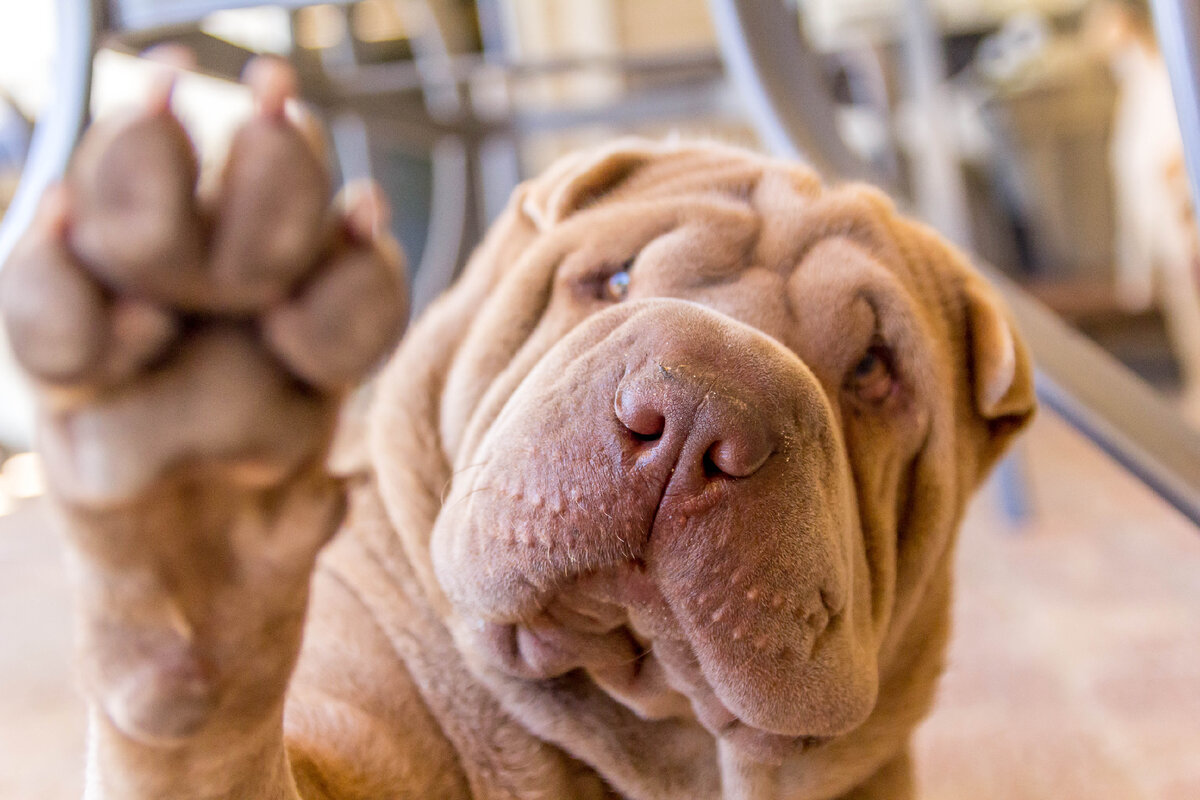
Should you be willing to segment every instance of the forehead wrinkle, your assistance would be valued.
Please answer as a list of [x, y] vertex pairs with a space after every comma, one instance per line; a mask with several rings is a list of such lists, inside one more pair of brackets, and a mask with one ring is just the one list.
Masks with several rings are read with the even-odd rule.
[[[489, 402], [489, 397], [503, 387], [512, 367], [528, 350], [530, 341], [542, 327], [551, 302], [554, 278], [560, 266], [572, 251], [567, 242], [543, 239], [523, 255], [519, 266], [502, 275], [490, 294], [485, 296], [476, 313], [476, 320], [508, 315], [508, 326], [476, 324], [460, 345], [458, 355], [447, 373], [446, 387], [440, 403], [441, 421], [440, 435], [453, 462], [474, 447], [481, 409]], [[489, 377], [486, 382], [468, 380], [463, 371], [468, 364]], [[509, 315], [508, 309], [514, 307], [525, 309], [521, 315]], [[498, 336], [489, 331], [504, 330], [506, 335]], [[514, 295], [527, 302], [513, 304]]]
[[[910, 308], [940, 340], [953, 340], [953, 331], [961, 330], [965, 312], [961, 298], [961, 277], [957, 270], [945, 268], [956, 258], [955, 252], [927, 225], [902, 217], [887, 197], [873, 189], [862, 190], [849, 185], [844, 191], [854, 193], [835, 210], [831, 217], [834, 223], [820, 231], [809, 231], [800, 246], [803, 251], [797, 264], [802, 263], [805, 254], [830, 235], [841, 235], [860, 246], [894, 276], [898, 289], [908, 296]], [[917, 297], [928, 298], [923, 302], [914, 302]]]
[[808, 221], [797, 244], [796, 262], [800, 262], [811, 249], [825, 239], [834, 236], [844, 238], [858, 246], [875, 259], [892, 267], [898, 260], [897, 243], [888, 223], [889, 209], [881, 206], [874, 192], [864, 192], [855, 187], [846, 187], [826, 194], [811, 206], [806, 215]]
[[708, 164], [681, 171], [665, 177], [649, 171], [644, 177], [647, 183], [639, 187], [630, 187], [631, 194], [636, 188], [641, 197], [649, 199], [664, 199], [694, 195], [717, 195], [750, 205], [749, 200], [762, 175], [762, 169], [756, 164]]
[[[843, 238], [863, 249], [867, 254], [886, 265], [893, 266], [902, 260], [888, 219], [895, 216], [889, 199], [871, 188], [854, 184], [821, 191], [818, 184], [812, 193], [790, 181], [786, 184], [772, 182], [773, 186], [784, 190], [786, 194], [775, 192], [773, 196], [764, 196], [765, 192], [759, 192], [755, 199], [756, 207], [764, 220], [764, 228], [770, 228], [775, 235], [762, 236], [763, 246], [758, 255], [761, 262], [779, 271], [796, 270], [815, 246], [832, 237]], [[780, 175], [786, 179], [796, 176]]]
[[[840, 371], [860, 358], [872, 335], [880, 329], [882, 313], [898, 302], [901, 313], [907, 305], [906, 292], [892, 271], [851, 240], [837, 238], [825, 240], [813, 248], [803, 270], [795, 270], [788, 278], [786, 300], [794, 315], [794, 328], [797, 332], [794, 347], [803, 359], [814, 359], [826, 369]], [[839, 378], [831, 372], [830, 380]]]

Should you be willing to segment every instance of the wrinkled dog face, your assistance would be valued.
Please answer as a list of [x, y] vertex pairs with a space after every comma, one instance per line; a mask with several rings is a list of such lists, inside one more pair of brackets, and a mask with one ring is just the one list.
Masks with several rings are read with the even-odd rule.
[[613, 698], [645, 718], [690, 717], [757, 757], [772, 759], [860, 726], [875, 706], [882, 665], [930, 562], [944, 558], [965, 496], [1032, 408], [1027, 363], [986, 289], [932, 235], [896, 217], [884, 198], [859, 186], [826, 191], [806, 171], [726, 148], [624, 142], [605, 152], [564, 162], [520, 191], [520, 224], [531, 232], [491, 288], [446, 380], [441, 431], [455, 474], [431, 539], [436, 577], [470, 634], [469, 649], [491, 668], [534, 682], [581, 669]]

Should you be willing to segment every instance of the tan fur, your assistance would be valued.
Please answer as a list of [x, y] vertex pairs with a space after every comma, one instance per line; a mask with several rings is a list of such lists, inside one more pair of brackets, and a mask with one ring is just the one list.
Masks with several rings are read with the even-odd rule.
[[[923, 440], [909, 445], [919, 451], [905, 520], [894, 505], [872, 508], [872, 496], [894, 496], [895, 464], [876, 463], [880, 430], [848, 431], [847, 440], [867, 527], [881, 561], [873, 591], [880, 683], [876, 708], [863, 724], [814, 751], [782, 757], [773, 797], [832, 797], [882, 771], [870, 796], [899, 797], [908, 780], [905, 740], [930, 704], [946, 634], [949, 585], [948, 556], [962, 505], [1012, 433], [1026, 421], [1032, 408], [1029, 362], [991, 291], [935, 235], [896, 216], [886, 199], [863, 187], [823, 190], [807, 171], [710, 145], [665, 146], [638, 142], [609, 147], [617, 166], [603, 184], [603, 158], [577, 158], [587, 169], [564, 165], [522, 189], [459, 285], [414, 330], [378, 387], [371, 443], [380, 493], [400, 540], [379, 545], [415, 566], [429, 605], [453, 627], [461, 625], [430, 560], [430, 535], [444, 495], [454, 503], [455, 469], [472, 469], [454, 458], [492, 427], [501, 407], [539, 376], [535, 368], [566, 330], [579, 331], [574, 317], [554, 321], [555, 307], [544, 296], [549, 261], [564, 271], [573, 252], [592, 262], [625, 257], [639, 237], [682, 226], [683, 234], [661, 236], [651, 246], [659, 271], [702, 272], [706, 264], [774, 266], [787, 275], [788, 258], [807, 250], [814, 262], [789, 276], [812, 298], [801, 320], [773, 306], [783, 283], [747, 275], [744, 287], [726, 283], [681, 294], [660, 274], [643, 273], [647, 292], [687, 297], [752, 323], [816, 364], [820, 353], [845, 345], [843, 302], [850, 262], [862, 260], [873, 280], [896, 292], [909, 317], [893, 324], [909, 326], [920, 358], [920, 392], [928, 394]], [[473, 669], [514, 717], [549, 741], [595, 767], [617, 791], [636, 797], [687, 797], [717, 794], [721, 783], [713, 740], [677, 720], [641, 721], [582, 676], [544, 688], [473, 664]], [[587, 182], [588, 206], [574, 219], [560, 216], [571, 190], [555, 184], [576, 174]], [[439, 420], [440, 441], [429, 441], [425, 413]], [[538, 197], [558, 198], [554, 215], [537, 210]]]
[[[200, 328], [220, 344], [191, 357], [187, 337], [170, 362], [113, 384], [70, 335], [58, 349], [29, 346], [31, 371], [46, 365], [47, 420], [76, 575], [86, 691], [93, 706], [92, 797], [517, 798], [907, 798], [913, 793], [908, 737], [931, 703], [948, 629], [951, 548], [965, 501], [1033, 409], [1029, 360], [993, 294], [937, 235], [898, 216], [886, 198], [866, 186], [823, 187], [808, 170], [716, 144], [627, 141], [565, 160], [519, 190], [458, 283], [415, 325], [374, 386], [368, 424], [342, 448], [336, 479], [315, 466], [328, 441], [328, 411], [386, 334], [356, 327], [349, 359], [275, 341], [266, 302], [261, 341], [243, 329]], [[164, 442], [160, 415], [143, 424], [121, 406], [157, 408], [237, 358], [252, 366], [275, 358], [265, 390], [238, 386], [217, 446], [187, 435]], [[319, 275], [305, 283], [316, 307], [344, 308], [358, 297], [381, 332], [394, 324], [375, 289], [390, 243], [349, 237], [365, 277], [334, 291]], [[44, 225], [27, 246], [22, 279], [37, 286], [39, 260], [73, 264], [60, 231]], [[316, 429], [301, 437], [251, 423], [293, 406]], [[118, 479], [78, 459], [81, 446], [124, 468]], [[607, 279], [632, 261], [628, 298], [613, 295]], [[190, 243], [189, 288], [210, 278]], [[339, 535], [316, 556], [338, 518], [343, 487], [350, 501]], [[302, 342], [319, 330], [301, 317], [286, 342]], [[338, 275], [336, 247], [309, 269]], [[223, 411], [186, 405], [193, 426]], [[37, 314], [26, 314], [27, 341], [37, 340]], [[217, 260], [238, 279], [239, 261]]]

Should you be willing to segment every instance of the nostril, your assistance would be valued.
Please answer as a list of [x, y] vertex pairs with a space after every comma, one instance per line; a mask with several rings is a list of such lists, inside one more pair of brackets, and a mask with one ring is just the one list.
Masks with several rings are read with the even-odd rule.
[[657, 441], [664, 433], [666, 426], [665, 416], [654, 409], [642, 406], [622, 413], [622, 409], [618, 409], [617, 415], [620, 422], [636, 440], [643, 442]]
[[641, 442], [652, 442], [661, 438], [663, 428], [660, 426], [658, 431], [650, 433], [641, 433], [635, 430], [630, 429], [630, 432], [635, 439]]
[[652, 442], [661, 438], [666, 428], [666, 416], [652, 404], [637, 396], [635, 392], [626, 389], [618, 392], [614, 405], [614, 411], [618, 420], [627, 430], [633, 438], [641, 442]]
[[742, 432], [738, 435], [714, 442], [704, 454], [703, 465], [705, 476], [710, 479], [724, 475], [730, 477], [738, 478], [751, 476], [760, 469], [774, 451], [770, 441], [764, 436], [756, 436], [749, 432]]
[[711, 481], [723, 477], [730, 477], [716, 462], [714, 458], [714, 452], [716, 445], [705, 452], [702, 461], [702, 467], [705, 479]]

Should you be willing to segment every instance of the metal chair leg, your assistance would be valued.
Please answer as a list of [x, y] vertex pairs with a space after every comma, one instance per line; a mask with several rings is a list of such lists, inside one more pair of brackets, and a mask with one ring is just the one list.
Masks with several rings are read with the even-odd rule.
[[0, 222], [0, 268], [4, 264], [13, 247], [32, 219], [39, 201], [46, 188], [63, 174], [74, 146], [87, 120], [91, 93], [92, 65], [98, 35], [99, 3], [94, 0], [56, 0], [56, 38], [55, 97], [35, 126], [27, 159], [15, 197]]
[[824, 81], [821, 62], [802, 37], [796, 12], [777, 0], [709, 0], [709, 6], [724, 62], [767, 149], [776, 154], [805, 160], [827, 178], [868, 180], [889, 190], [887, 178], [861, 160], [846, 147], [836, 126], [835, 106]]
[[[1159, 45], [1169, 74], [1183, 145], [1192, 197], [1200, 198], [1200, 0], [1150, 0]], [[1200, 223], [1200, 203], [1194, 203], [1194, 210]]]

